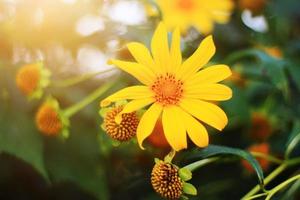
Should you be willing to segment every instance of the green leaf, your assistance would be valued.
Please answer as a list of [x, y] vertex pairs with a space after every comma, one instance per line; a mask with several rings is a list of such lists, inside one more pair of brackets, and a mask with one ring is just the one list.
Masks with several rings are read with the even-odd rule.
[[69, 181], [74, 183], [99, 199], [109, 199], [106, 181], [106, 172], [104, 162], [99, 152], [99, 147], [96, 133], [86, 132], [87, 128], [79, 123], [73, 123], [70, 132], [70, 137], [66, 140], [60, 140], [57, 138], [48, 138], [45, 141], [45, 164], [51, 178], [54, 183], [60, 182]]
[[299, 80], [300, 74], [300, 70], [299, 63], [288, 63], [287, 66], [287, 68], [290, 73], [292, 80], [295, 82], [298, 89], [300, 92], [300, 78]]
[[296, 146], [299, 144], [300, 140], [300, 121], [296, 121], [294, 124], [292, 131], [289, 137], [288, 141], [286, 145], [285, 158], [288, 158]]
[[0, 117], [0, 152], [6, 152], [15, 156], [21, 159], [30, 164], [48, 181], [48, 175], [46, 171], [44, 166], [43, 153], [43, 142], [41, 136], [37, 131], [31, 116], [26, 115], [21, 110], [17, 111], [13, 109], [7, 109], [7, 112], [1, 113], [2, 117]]
[[183, 192], [186, 194], [193, 195], [197, 195], [197, 190], [192, 184], [188, 183], [184, 183], [183, 186]]
[[179, 171], [179, 175], [180, 177], [183, 181], [187, 181], [191, 179], [192, 179], [192, 173], [189, 169], [185, 168], [181, 168]]
[[232, 155], [240, 157], [248, 161], [254, 169], [255, 170], [259, 180], [261, 186], [265, 185], [264, 184], [263, 182], [264, 178], [263, 172], [259, 164], [255, 158], [248, 152], [241, 149], [234, 148], [222, 146], [214, 145], [209, 145], [207, 148], [199, 150], [193, 151], [189, 157], [187, 158], [192, 159], [203, 159], [209, 157], [221, 155]]

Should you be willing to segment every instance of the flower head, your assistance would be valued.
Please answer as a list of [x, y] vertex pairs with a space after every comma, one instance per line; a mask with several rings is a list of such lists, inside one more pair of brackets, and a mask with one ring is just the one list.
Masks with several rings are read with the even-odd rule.
[[152, 170], [151, 177], [151, 182], [152, 186], [156, 193], [158, 193], [162, 198], [173, 200], [178, 199], [182, 197], [187, 197], [184, 195], [196, 195], [197, 191], [195, 187], [191, 184], [186, 182], [192, 179], [192, 173], [189, 169], [185, 168], [180, 168], [171, 162], [173, 155], [170, 155], [174, 152], [170, 152], [163, 161], [158, 159], [155, 160], [156, 164], [154, 166]]
[[143, 148], [142, 143], [152, 132], [157, 121], [161, 116], [164, 133], [168, 142], [173, 149], [178, 151], [187, 147], [187, 143], [186, 132], [195, 144], [200, 147], [204, 147], [208, 145], [208, 134], [201, 121], [219, 130], [223, 129], [227, 123], [228, 119], [224, 111], [210, 101], [220, 101], [230, 99], [232, 95], [231, 89], [225, 85], [217, 83], [232, 75], [229, 67], [225, 65], [216, 65], [200, 70], [205, 65], [206, 65], [215, 52], [215, 47], [211, 36], [204, 39], [194, 54], [189, 58], [183, 62], [180, 49], [180, 33], [178, 28], [174, 31], [170, 50], [169, 49], [166, 26], [162, 23], [160, 23], [154, 34], [151, 45], [152, 55], [144, 45], [139, 43], [132, 43], [128, 44], [128, 48], [137, 62], [128, 62], [117, 60], [110, 60], [109, 63], [113, 64], [138, 79], [143, 85], [132, 86], [121, 90], [106, 98], [101, 103], [102, 108], [114, 102], [126, 99], [131, 101], [125, 105], [123, 109], [116, 118], [116, 122], [120, 122], [120, 116], [125, 113], [130, 113], [150, 105], [148, 110], [142, 116], [140, 122], [137, 128], [137, 137], [140, 147]]
[[21, 91], [23, 93], [30, 98], [39, 98], [42, 96], [43, 90], [49, 83], [49, 79], [50, 73], [47, 69], [45, 69], [42, 62], [36, 62], [38, 63], [34, 63], [25, 65], [19, 69], [16, 75], [16, 83], [18, 87]]
[[68, 119], [66, 119], [63, 115], [61, 110], [60, 109], [57, 101], [51, 98], [50, 98], [38, 108], [38, 110], [36, 114], [36, 125], [39, 131], [45, 135], [50, 136], [55, 136], [60, 134], [61, 133], [65, 133], [62, 135], [67, 136], [65, 131], [68, 124]]
[[234, 4], [231, 0], [178, 0], [156, 0], [162, 12], [163, 20], [166, 24], [169, 29], [172, 29], [179, 26], [181, 31], [184, 32], [191, 26], [196, 27], [201, 33], [208, 34], [213, 31], [213, 27], [215, 22], [225, 24], [223, 23], [227, 23], [230, 17], [230, 13], [233, 8]]
[[151, 183], [155, 191], [159, 194], [164, 198], [169, 199], [178, 199], [181, 197], [183, 188], [183, 183], [179, 175], [179, 168], [176, 166], [170, 163], [158, 162], [160, 163], [155, 164], [151, 174]]
[[250, 130], [250, 136], [254, 139], [258, 141], [265, 141], [272, 133], [272, 127], [267, 117], [260, 113], [256, 112], [252, 114], [252, 120], [251, 118], [252, 124]]
[[116, 123], [115, 118], [122, 110], [123, 106], [119, 105], [119, 106], [113, 108], [106, 112], [106, 113], [104, 117], [104, 128], [108, 135], [112, 138], [119, 141], [127, 141], [129, 140], [136, 135], [136, 132], [139, 121], [139, 118], [136, 112], [122, 114], [122, 118], [120, 123]]

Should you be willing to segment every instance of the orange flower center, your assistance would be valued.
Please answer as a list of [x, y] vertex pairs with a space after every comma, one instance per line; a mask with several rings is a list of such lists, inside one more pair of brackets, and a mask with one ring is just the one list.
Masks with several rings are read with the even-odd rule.
[[194, 0], [178, 0], [177, 2], [177, 6], [180, 10], [185, 11], [190, 11], [195, 7], [195, 3]]
[[179, 80], [176, 79], [175, 76], [167, 73], [165, 76], [159, 76], [152, 86], [151, 85], [152, 92], [153, 90], [155, 94], [155, 98], [156, 102], [160, 103], [164, 106], [169, 105], [174, 105], [178, 103], [182, 96], [183, 92], [183, 82]]
[[21, 68], [18, 72], [16, 76], [16, 81], [17, 85], [22, 92], [26, 95], [30, 95], [38, 86], [40, 78], [40, 71], [38, 65], [34, 64], [30, 64], [32, 65], [27, 65]]
[[134, 137], [136, 134], [137, 127], [139, 123], [139, 119], [137, 113], [135, 112], [130, 113], [122, 114], [122, 120], [120, 124], [117, 124], [115, 120], [116, 116], [123, 110], [123, 106], [118, 106], [107, 112], [107, 113], [104, 119], [105, 128], [108, 135], [112, 138], [119, 141], [127, 141]]
[[46, 104], [43, 104], [39, 109], [36, 115], [36, 124], [39, 130], [40, 131], [44, 134], [46, 135], [53, 136], [59, 134], [61, 129], [62, 129], [62, 123], [60, 119], [59, 115], [55, 109], [50, 105]]

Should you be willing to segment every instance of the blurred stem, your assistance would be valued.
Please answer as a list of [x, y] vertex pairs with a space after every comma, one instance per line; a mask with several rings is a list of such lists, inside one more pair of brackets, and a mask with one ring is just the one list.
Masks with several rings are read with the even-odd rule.
[[[287, 168], [287, 165], [284, 163], [279, 166], [267, 176], [264, 180], [264, 184], [265, 186], [281, 173], [283, 171]], [[243, 197], [242, 196], [242, 200], [248, 200], [248, 198], [255, 194], [261, 189], [260, 185], [257, 185]]]
[[214, 158], [209, 158], [197, 161], [188, 165], [187, 165], [184, 167], [182, 168], [186, 168], [188, 169], [192, 172], [206, 165], [216, 161], [220, 159], [219, 157], [212, 157]]
[[[299, 164], [300, 164], [300, 157], [297, 158], [285, 161], [269, 174], [264, 180], [264, 184], [265, 186], [275, 178], [283, 171], [288, 167], [293, 166]], [[260, 190], [260, 185], [257, 185], [243, 197], [242, 196], [242, 200], [248, 200], [249, 198], [250, 197], [255, 194]]]
[[115, 68], [114, 68], [106, 70], [97, 72], [89, 73], [78, 76], [63, 80], [59, 80], [54, 82], [51, 82], [51, 86], [54, 87], [69, 87], [82, 82], [90, 79], [98, 75], [103, 74], [116, 70]]
[[266, 196], [269, 194], [267, 193], [262, 193], [260, 194], [254, 195], [250, 197], [245, 199], [246, 200], [250, 200], [255, 199], [261, 197]]
[[267, 195], [266, 200], [270, 200], [273, 195], [286, 186], [292, 182], [296, 181], [296, 180], [300, 179], [300, 174], [297, 175], [292, 177], [288, 179], [272, 189], [273, 190], [269, 191], [268, 196]]
[[102, 86], [97, 89], [92, 93], [84, 99], [83, 100], [68, 108], [64, 111], [64, 115], [68, 118], [69, 118], [80, 110], [85, 107], [89, 104], [91, 103], [104, 93], [113, 85], [114, 85], [115, 81], [111, 81]]
[[278, 164], [282, 164], [284, 161], [273, 156], [259, 152], [251, 152], [252, 155], [256, 157], [262, 158], [274, 163]]

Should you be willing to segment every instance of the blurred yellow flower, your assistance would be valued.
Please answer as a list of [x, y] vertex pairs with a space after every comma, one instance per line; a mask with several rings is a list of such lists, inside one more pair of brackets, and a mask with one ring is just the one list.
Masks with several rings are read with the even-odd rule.
[[130, 113], [150, 105], [149, 109], [144, 113], [137, 128], [137, 136], [138, 142], [141, 148], [143, 142], [152, 132], [158, 119], [162, 114], [162, 120], [164, 133], [168, 142], [174, 150], [178, 151], [187, 147], [186, 131], [194, 143], [200, 147], [204, 147], [208, 145], [208, 134], [205, 128], [198, 120], [199, 120], [219, 130], [223, 129], [227, 123], [228, 119], [224, 111], [214, 104], [206, 101], [221, 101], [230, 99], [232, 95], [231, 89], [223, 84], [217, 84], [231, 75], [231, 71], [227, 65], [215, 65], [199, 71], [203, 66], [207, 64], [215, 52], [215, 48], [213, 40], [211, 36], [206, 37], [192, 56], [183, 62], [180, 47], [180, 33], [178, 28], [174, 31], [170, 49], [169, 50], [167, 31], [166, 26], [161, 22], [155, 32], [152, 39], [151, 47], [153, 58], [147, 48], [142, 44], [133, 42], [127, 45], [137, 62], [128, 62], [117, 60], [110, 60], [109, 63], [113, 64], [138, 79], [143, 85], [132, 86], [121, 90], [103, 100], [100, 105], [103, 107], [107, 106], [114, 102], [125, 99], [131, 100], [117, 116], [115, 121], [120, 122], [123, 113]]
[[36, 126], [41, 133], [46, 136], [56, 136], [60, 135], [64, 138], [67, 138], [69, 135], [68, 126], [69, 128], [69, 120], [68, 116], [65, 115], [63, 110], [61, 110], [59, 104], [57, 100], [51, 97], [48, 97], [44, 103], [39, 107], [37, 112], [36, 113], [35, 120]]
[[48, 103], [43, 103], [39, 108], [36, 114], [36, 124], [39, 131], [45, 135], [52, 136], [58, 135], [60, 132], [62, 128], [62, 123], [60, 117], [56, 108], [50, 104]]
[[169, 30], [174, 28], [178, 26], [180, 27], [181, 32], [185, 32], [191, 25], [198, 29], [198, 31], [204, 34], [208, 34], [212, 32], [214, 27], [215, 22], [223, 24], [227, 23], [229, 21], [231, 12], [235, 4], [230, 0], [156, 0], [161, 10], [162, 14], [163, 20], [166, 24]]
[[34, 98], [39, 98], [41, 97], [43, 93], [43, 89], [48, 86], [50, 81], [49, 82], [50, 72], [44, 66], [42, 62], [35, 62], [37, 63], [27, 64], [21, 67], [18, 71], [16, 75], [16, 83], [21, 92], [31, 99]]

